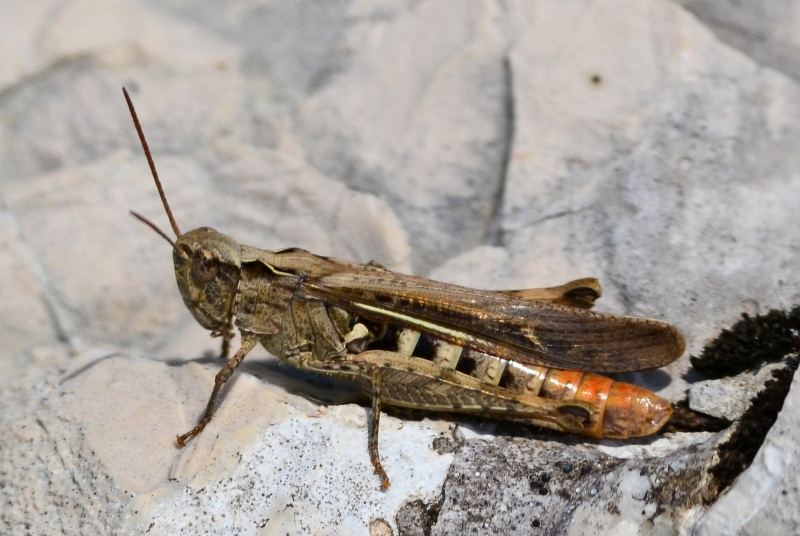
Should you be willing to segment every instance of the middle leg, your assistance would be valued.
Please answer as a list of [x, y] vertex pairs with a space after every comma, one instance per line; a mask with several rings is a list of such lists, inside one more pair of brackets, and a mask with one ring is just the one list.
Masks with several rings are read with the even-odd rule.
[[381, 478], [381, 488], [386, 489], [390, 487], [390, 481], [380, 461], [379, 448], [379, 435], [381, 400], [383, 385], [381, 377], [381, 370], [379, 366], [369, 363], [339, 360], [327, 361], [314, 360], [309, 353], [304, 353], [297, 360], [297, 365], [303, 369], [325, 373], [344, 378], [357, 381], [371, 398], [371, 413], [368, 434], [368, 448], [370, 459], [376, 474]]

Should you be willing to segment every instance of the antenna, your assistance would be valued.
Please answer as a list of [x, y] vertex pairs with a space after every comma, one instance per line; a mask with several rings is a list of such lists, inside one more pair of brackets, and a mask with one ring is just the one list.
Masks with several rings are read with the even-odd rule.
[[172, 245], [173, 249], [178, 249], [174, 241], [152, 222], [143, 216], [134, 211], [130, 210], [130, 214], [150, 227], [156, 232], [160, 235]]
[[[157, 188], [170, 222], [171, 226], [177, 237], [181, 237], [181, 233], [168, 204], [165, 194], [158, 176], [154, 162], [133, 104], [127, 90], [123, 87], [122, 89], [129, 109], [137, 132]], [[165, 236], [166, 235], [153, 224], [133, 211], [133, 215], [150, 226], [169, 241], [175, 246], [174, 242]]]

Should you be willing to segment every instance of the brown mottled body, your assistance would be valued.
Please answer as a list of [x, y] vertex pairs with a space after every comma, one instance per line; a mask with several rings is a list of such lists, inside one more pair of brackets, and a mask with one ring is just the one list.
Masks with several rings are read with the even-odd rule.
[[[368, 452], [384, 489], [390, 484], [378, 456], [378, 434], [381, 403], [433, 411], [459, 411], [527, 422], [554, 429], [597, 437], [628, 437], [655, 432], [669, 416], [663, 401], [648, 391], [582, 371], [617, 372], [658, 368], [677, 359], [684, 351], [684, 340], [674, 327], [661, 321], [589, 311], [601, 292], [596, 279], [583, 279], [553, 288], [500, 291], [478, 290], [391, 272], [375, 263], [363, 264], [320, 256], [296, 248], [266, 251], [239, 244], [236, 240], [205, 226], [182, 234], [171, 213], [131, 100], [124, 92], [161, 198], [177, 238], [174, 242], [151, 222], [133, 213], [172, 244], [176, 279], [184, 302], [196, 320], [214, 336], [223, 337], [223, 357], [234, 326], [241, 332], [242, 346], [216, 376], [214, 388], [201, 420], [193, 430], [178, 437], [179, 445], [201, 432], [210, 421], [220, 390], [246, 356], [259, 343], [278, 358], [297, 367], [356, 381], [372, 399]], [[420, 341], [426, 344], [428, 355], [414, 355]], [[398, 338], [394, 341], [386, 334], [393, 331]]]

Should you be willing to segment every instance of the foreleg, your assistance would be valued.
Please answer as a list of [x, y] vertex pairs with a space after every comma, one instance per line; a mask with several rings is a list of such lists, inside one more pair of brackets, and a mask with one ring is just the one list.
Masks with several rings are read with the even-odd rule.
[[246, 335], [242, 334], [242, 345], [235, 355], [225, 365], [218, 373], [215, 378], [215, 384], [203, 416], [196, 426], [192, 430], [187, 433], [177, 437], [177, 442], [180, 446], [184, 446], [187, 440], [198, 435], [212, 419], [213, 412], [221, 389], [241, 363], [249, 352], [255, 347], [258, 342], [257, 336], [250, 334]]

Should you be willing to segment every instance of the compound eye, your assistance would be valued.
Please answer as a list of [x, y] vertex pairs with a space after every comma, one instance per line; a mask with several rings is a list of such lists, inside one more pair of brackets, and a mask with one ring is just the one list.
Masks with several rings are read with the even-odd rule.
[[201, 247], [194, 251], [192, 262], [192, 271], [197, 280], [201, 283], [206, 283], [215, 277], [219, 270], [219, 261], [212, 251], [206, 248]]

